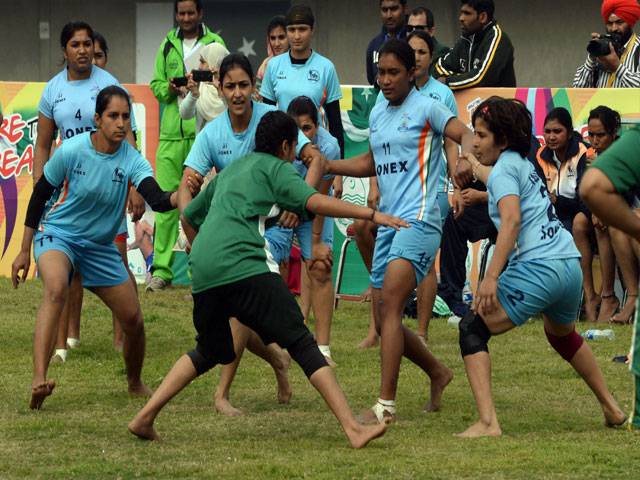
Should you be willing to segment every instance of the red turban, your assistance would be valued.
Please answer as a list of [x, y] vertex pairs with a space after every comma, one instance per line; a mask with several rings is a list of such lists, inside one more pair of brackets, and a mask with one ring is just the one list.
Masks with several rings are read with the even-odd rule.
[[602, 4], [601, 11], [604, 22], [608, 22], [610, 15], [614, 14], [631, 26], [632, 28], [640, 18], [640, 6], [637, 0], [604, 0]]

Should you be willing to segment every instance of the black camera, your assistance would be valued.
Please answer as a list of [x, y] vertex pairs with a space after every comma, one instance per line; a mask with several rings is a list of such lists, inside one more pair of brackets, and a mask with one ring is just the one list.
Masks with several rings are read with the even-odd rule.
[[192, 77], [195, 82], [212, 82], [213, 80], [213, 73], [209, 70], [192, 70]]
[[590, 55], [594, 57], [598, 57], [605, 56], [610, 54], [610, 45], [613, 45], [614, 51], [619, 55], [624, 48], [622, 34], [616, 32], [602, 34], [600, 38], [591, 40], [587, 46], [587, 50]]

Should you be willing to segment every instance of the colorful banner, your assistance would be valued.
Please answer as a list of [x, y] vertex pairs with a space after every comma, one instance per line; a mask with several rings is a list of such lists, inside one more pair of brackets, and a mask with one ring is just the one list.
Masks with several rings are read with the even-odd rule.
[[[45, 83], [0, 82], [0, 101], [4, 118], [0, 127], [0, 276], [10, 276], [12, 263], [20, 249], [27, 205], [32, 192], [32, 175], [35, 144], [37, 133], [38, 105]], [[138, 132], [138, 146], [145, 157], [154, 165], [158, 141], [159, 113], [159, 105], [149, 88], [141, 85], [125, 85], [132, 97]], [[131, 266], [134, 271], [140, 270], [139, 259], [134, 259]], [[35, 274], [35, 267], [30, 273]]]

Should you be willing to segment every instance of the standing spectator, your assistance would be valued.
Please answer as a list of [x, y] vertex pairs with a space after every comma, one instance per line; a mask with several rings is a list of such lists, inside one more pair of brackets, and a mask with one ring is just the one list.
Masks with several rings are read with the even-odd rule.
[[275, 56], [279, 55], [288, 51], [289, 45], [286, 29], [286, 18], [282, 15], [278, 15], [271, 19], [267, 27], [267, 49], [268, 55], [261, 64], [256, 75], [256, 94], [259, 98], [259, 93], [268, 62]]
[[410, 12], [407, 23], [407, 34], [417, 31], [424, 31], [430, 35], [433, 40], [432, 67], [431, 74], [435, 75], [435, 61], [451, 49], [437, 40], [435, 36], [435, 20], [432, 11], [424, 7], [417, 7]]
[[94, 49], [93, 64], [103, 69], [105, 69], [108, 62], [108, 53], [109, 49], [106, 40], [103, 35], [97, 32], [94, 32]]
[[516, 87], [516, 80], [514, 66], [514, 50], [510, 40], [493, 18], [495, 8], [493, 0], [461, 0], [460, 19], [462, 36], [449, 53], [438, 59], [436, 66], [437, 74], [440, 80], [447, 84], [452, 90], [460, 90], [475, 87]]
[[[603, 55], [593, 55], [589, 53], [584, 64], [578, 68], [572, 85], [577, 88], [640, 88], [640, 38], [633, 32], [633, 28], [640, 17], [640, 6], [636, 0], [606, 0], [602, 2], [601, 12], [606, 28], [607, 34], [613, 35], [614, 42], [609, 41], [608, 53]], [[600, 39], [600, 35], [596, 33], [591, 33], [592, 40]]]
[[406, 30], [405, 26], [406, 14], [406, 0], [380, 0], [379, 4], [382, 21], [382, 31], [375, 37], [369, 43], [366, 54], [366, 70], [368, 83], [378, 89], [377, 82], [378, 64], [379, 50], [386, 41], [392, 38], [403, 39], [406, 37]]
[[[199, 60], [199, 51], [202, 46], [215, 42], [224, 44], [222, 38], [212, 32], [202, 23], [203, 11], [201, 0], [175, 0], [174, 5], [175, 17], [178, 27], [170, 31], [160, 46], [156, 57], [154, 77], [151, 82], [150, 87], [163, 108], [160, 129], [160, 139], [156, 155], [156, 176], [161, 187], [170, 191], [178, 188], [182, 175], [183, 164], [195, 139], [195, 120], [181, 120], [179, 113], [179, 100], [186, 95], [186, 89], [177, 86], [174, 82], [175, 77], [184, 77], [190, 70], [198, 68]], [[147, 287], [147, 291], [160, 291], [172, 282], [173, 275], [171, 265], [173, 257], [173, 248], [178, 236], [178, 210], [156, 215], [154, 243], [154, 261], [152, 278]]]

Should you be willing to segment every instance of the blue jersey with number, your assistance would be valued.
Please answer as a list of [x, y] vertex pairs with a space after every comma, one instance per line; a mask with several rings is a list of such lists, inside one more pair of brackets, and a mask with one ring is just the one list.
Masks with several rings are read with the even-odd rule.
[[489, 198], [489, 214], [496, 228], [500, 230], [500, 213], [497, 205], [502, 198], [511, 195], [519, 197], [521, 216], [521, 225], [515, 247], [509, 258], [509, 262], [546, 259], [559, 259], [580, 257], [572, 236], [562, 225], [557, 216], [549, 198], [547, 189], [536, 172], [531, 162], [512, 151], [505, 151], [500, 156], [489, 176], [487, 187]]
[[[191, 168], [202, 175], [208, 174], [211, 169], [215, 167], [217, 171], [221, 171], [232, 162], [254, 151], [256, 130], [261, 119], [268, 112], [277, 110], [277, 108], [271, 105], [253, 102], [252, 116], [246, 130], [239, 133], [233, 131], [228, 110], [206, 125], [197, 136], [184, 165]], [[309, 141], [299, 130], [297, 150], [298, 154]]]
[[[63, 141], [76, 135], [96, 129], [94, 120], [96, 103], [96, 99], [100, 91], [109, 86], [116, 85], [120, 86], [118, 80], [109, 73], [96, 66], [92, 66], [91, 76], [86, 80], [69, 81], [66, 68], [50, 80], [46, 85], [40, 100], [38, 108], [39, 112], [49, 119], [53, 120]], [[132, 112], [131, 117], [131, 128], [135, 131], [135, 120]]]
[[[327, 130], [320, 126], [319, 126], [315, 137], [313, 138], [312, 143], [317, 146], [323, 156], [325, 156], [327, 160], [337, 160], [341, 158], [340, 149], [338, 142]], [[298, 160], [294, 160], [293, 165], [301, 176], [305, 178], [308, 170], [302, 161]], [[322, 177], [326, 180], [334, 178], [334, 175], [328, 174]]]
[[322, 126], [327, 127], [323, 109], [324, 105], [343, 98], [338, 77], [335, 67], [330, 60], [313, 51], [311, 55], [304, 64], [293, 64], [289, 52], [274, 57], [269, 61], [261, 87], [260, 93], [262, 97], [277, 103], [279, 109], [286, 112], [292, 100], [301, 95], [309, 97], [319, 109], [319, 121]]
[[97, 152], [93, 146], [89, 133], [83, 133], [67, 140], [57, 149], [52, 157], [44, 166], [44, 176], [50, 184], [59, 188], [60, 194], [57, 200], [46, 212], [41, 220], [39, 230], [45, 233], [54, 233], [72, 237], [79, 240], [90, 240], [97, 243], [108, 244], [113, 242], [125, 214], [126, 201], [130, 181], [136, 188], [146, 177], [153, 177], [153, 170], [147, 160], [125, 140], [114, 154], [105, 154]]
[[413, 88], [400, 106], [393, 106], [385, 99], [376, 104], [370, 115], [370, 145], [374, 157], [377, 180], [381, 196], [380, 210], [407, 220], [421, 220], [441, 229], [440, 213], [437, 201], [437, 187], [444, 160], [440, 150], [433, 151], [433, 137], [442, 136], [447, 124], [453, 116], [450, 110], [439, 102], [424, 96]]

